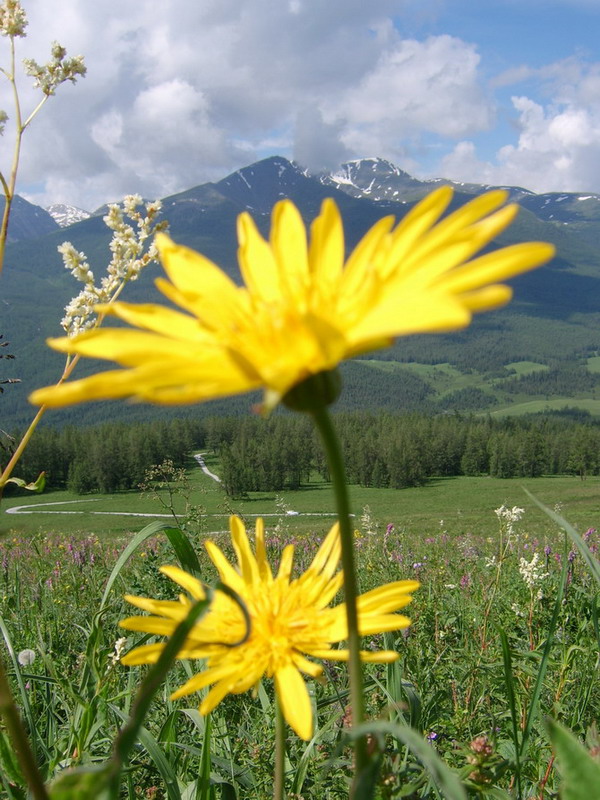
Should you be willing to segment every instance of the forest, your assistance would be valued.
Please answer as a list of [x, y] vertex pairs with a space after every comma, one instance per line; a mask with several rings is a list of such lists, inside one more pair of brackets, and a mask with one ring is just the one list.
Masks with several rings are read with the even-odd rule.
[[[107, 493], [135, 489], [142, 483], [147, 469], [168, 459], [176, 466], [189, 466], [191, 454], [202, 450], [218, 455], [224, 490], [232, 497], [243, 497], [247, 492], [297, 489], [310, 482], [312, 474], [328, 479], [327, 466], [308, 419], [280, 412], [267, 419], [256, 417], [216, 417], [135, 424], [109, 423], [87, 428], [39, 429], [21, 460], [20, 471], [24, 479], [33, 481], [42, 470], [46, 472], [48, 489], [67, 489], [79, 494], [95, 492]], [[539, 415], [530, 417], [504, 418], [457, 414], [341, 412], [335, 415], [350, 482], [368, 487], [400, 488], [421, 485], [434, 477], [452, 476], [537, 477], [543, 475], [574, 474], [582, 478], [600, 473], [600, 424], [584, 417], [578, 420], [566, 415]]]

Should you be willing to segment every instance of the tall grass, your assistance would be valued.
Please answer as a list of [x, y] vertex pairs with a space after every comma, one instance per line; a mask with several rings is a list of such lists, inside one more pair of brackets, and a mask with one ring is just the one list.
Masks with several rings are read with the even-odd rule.
[[[417, 577], [423, 584], [410, 609], [412, 627], [400, 635], [386, 634], [386, 644], [402, 654], [396, 665], [368, 668], [366, 698], [370, 746], [378, 755], [377, 798], [474, 796], [540, 798], [556, 796], [559, 780], [544, 718], [550, 715], [583, 739], [591, 735], [600, 710], [598, 686], [598, 586], [580, 554], [560, 530], [547, 523], [543, 532], [532, 533], [529, 511], [507, 529], [507, 520], [489, 510], [495, 533], [485, 522], [466, 533], [449, 533], [443, 525], [399, 528], [363, 513], [355, 538], [363, 591], [389, 580]], [[117, 621], [128, 613], [120, 596], [125, 592], [161, 598], [172, 597], [172, 584], [157, 571], [158, 565], [192, 557], [180, 538], [166, 535], [155, 524], [129, 543], [58, 535], [14, 536], [0, 540], [0, 631], [12, 681], [44, 780], [50, 780], [69, 766], [101, 764], [109, 758], [116, 733], [130, 714], [132, 698], [146, 670], [124, 668], [118, 655], [139, 640], [135, 634], [122, 641]], [[208, 719], [198, 715], [196, 701], [169, 701], [169, 695], [194, 669], [183, 661], [171, 670], [152, 702], [122, 780], [120, 796], [130, 798], [266, 798], [272, 796], [275, 703], [269, 686], [259, 686], [256, 696], [228, 697]], [[312, 683], [318, 724], [313, 740], [304, 744], [290, 733], [286, 742], [287, 790], [292, 798], [336, 798], [345, 796], [353, 767], [348, 737], [348, 690], [344, 669], [330, 662], [323, 684]], [[0, 778], [5, 797], [24, 798], [24, 782], [5, 733], [0, 731]], [[306, 569], [316, 548], [315, 537], [296, 533], [297, 570]], [[216, 578], [198, 540], [192, 541], [203, 580]], [[282, 544], [282, 532], [273, 525], [269, 543], [271, 561], [276, 564]], [[592, 558], [597, 558], [600, 536], [590, 528], [582, 537]], [[18, 654], [27, 649], [36, 651], [34, 663], [21, 665]]]

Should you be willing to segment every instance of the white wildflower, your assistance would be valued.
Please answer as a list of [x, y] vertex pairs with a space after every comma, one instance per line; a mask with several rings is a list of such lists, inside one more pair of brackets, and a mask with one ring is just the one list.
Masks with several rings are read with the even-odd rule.
[[87, 261], [84, 253], [78, 251], [70, 242], [66, 241], [57, 248], [62, 257], [64, 265], [79, 282], [94, 284], [94, 276]]
[[[124, 283], [135, 280], [146, 265], [157, 260], [158, 253], [154, 243], [150, 241], [156, 232], [166, 227], [165, 222], [157, 222], [157, 217], [161, 209], [161, 203], [157, 201], [143, 205], [140, 195], [129, 195], [124, 198], [123, 207], [116, 204], [111, 205], [103, 219], [107, 227], [114, 232], [109, 246], [112, 255], [106, 274], [97, 285], [84, 253], [80, 252], [69, 242], [63, 243], [58, 249], [63, 258], [64, 265], [76, 279], [84, 283], [85, 287], [66, 307], [61, 324], [68, 336], [74, 336], [96, 326], [96, 306], [110, 303], [121, 290]], [[127, 217], [134, 225], [127, 222]]]
[[109, 657], [109, 666], [115, 666], [119, 662], [122, 656], [127, 641], [126, 637], [121, 637], [115, 642], [114, 647], [114, 651]]
[[36, 652], [32, 649], [26, 648], [18, 653], [17, 657], [18, 663], [22, 666], [30, 666], [35, 661], [36, 657]]
[[522, 517], [525, 512], [523, 508], [513, 506], [512, 509], [504, 505], [503, 505], [494, 511], [498, 518], [507, 522], [512, 523], [518, 522]]
[[363, 511], [360, 518], [362, 528], [364, 533], [370, 535], [374, 535], [377, 533], [378, 523], [374, 520], [372, 512], [369, 505], [365, 505], [363, 508]]
[[497, 566], [498, 562], [496, 556], [494, 555], [495, 556], [485, 558], [485, 564], [486, 568], [494, 568]]
[[127, 216], [132, 216], [136, 211], [138, 206], [142, 204], [142, 197], [138, 194], [124, 196], [123, 202], [123, 210]]
[[498, 518], [502, 527], [505, 529], [506, 535], [509, 542], [513, 537], [515, 533], [515, 525], [522, 517], [525, 512], [524, 509], [516, 506], [510, 508], [504, 505], [503, 505], [498, 508], [494, 512]]
[[19, 0], [6, 0], [0, 6], [0, 35], [12, 37], [26, 37], [25, 30], [28, 24], [25, 12]]
[[51, 50], [51, 59], [46, 65], [40, 65], [33, 59], [24, 59], [25, 72], [35, 79], [34, 86], [40, 88], [45, 95], [49, 96], [54, 95], [58, 86], [67, 81], [75, 83], [78, 77], [83, 77], [86, 73], [87, 69], [85, 65], [83, 56], [79, 55], [70, 58], [66, 58], [67, 50], [57, 42], [53, 42]]
[[539, 554], [536, 552], [533, 556], [530, 562], [523, 558], [520, 559], [519, 571], [525, 583], [532, 593], [535, 587], [535, 586], [547, 577], [550, 574], [542, 571], [542, 567], [539, 563]]

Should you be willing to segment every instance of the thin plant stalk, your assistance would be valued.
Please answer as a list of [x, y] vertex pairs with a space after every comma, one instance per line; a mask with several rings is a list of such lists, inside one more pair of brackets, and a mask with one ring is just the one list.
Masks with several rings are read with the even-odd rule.
[[[360, 642], [357, 607], [358, 587], [355, 565], [353, 535], [350, 517], [350, 506], [344, 465], [341, 447], [328, 410], [324, 406], [311, 412], [324, 446], [333, 487], [340, 529], [341, 551], [344, 592], [348, 634], [350, 698], [352, 713], [352, 726], [360, 725], [364, 720], [364, 700], [363, 671], [360, 656]], [[368, 763], [368, 757], [365, 737], [360, 737], [355, 740], [354, 746], [356, 775], [355, 782]]]
[[[21, 457], [31, 438], [48, 407], [43, 404], [39, 409], [22, 438], [8, 463], [0, 475], [0, 501], [2, 497], [3, 489], [11, 476], [13, 471]], [[66, 362], [63, 372], [56, 385], [60, 385], [70, 377], [80, 359], [80, 355], [76, 354], [74, 357], [68, 356]], [[117, 289], [107, 305], [114, 303], [118, 298], [127, 282], [123, 281]], [[101, 325], [106, 315], [102, 313], [98, 317], [94, 326], [95, 329]]]
[[276, 711], [275, 728], [275, 760], [274, 781], [273, 800], [284, 800], [285, 768], [285, 741], [286, 737], [285, 730], [285, 723], [280, 704], [276, 697], [275, 707]]
[[4, 667], [0, 658], [0, 716], [4, 721], [14, 747], [22, 773], [26, 780], [34, 800], [48, 800], [48, 795], [36, 764], [34, 755], [26, 732], [23, 725], [18, 709], [11, 693]]
[[24, 131], [48, 99], [49, 95], [45, 94], [23, 123], [21, 107], [15, 76], [15, 45], [14, 36], [10, 36], [10, 71], [2, 70], [11, 84], [13, 98], [15, 121], [15, 141], [10, 173], [8, 180], [0, 173], [0, 182], [5, 198], [5, 205], [0, 226], [0, 275], [3, 268], [9, 220], [13, 201], [15, 196], [15, 191]]

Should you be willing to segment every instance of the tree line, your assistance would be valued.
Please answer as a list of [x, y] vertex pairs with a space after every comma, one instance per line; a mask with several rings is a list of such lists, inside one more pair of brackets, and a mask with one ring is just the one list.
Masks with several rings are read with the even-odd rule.
[[[40, 429], [32, 440], [20, 464], [20, 477], [33, 481], [43, 469], [47, 474], [49, 488], [68, 489], [76, 493], [99, 492], [106, 493], [137, 488], [149, 467], [169, 459], [176, 467], [189, 465], [190, 455], [199, 449], [211, 451], [219, 457], [219, 469], [224, 488], [231, 497], [239, 497], [248, 492], [296, 489], [309, 483], [314, 475], [328, 480], [327, 464], [309, 418], [278, 412], [266, 420], [255, 416], [176, 419], [171, 421], [133, 424], [110, 423], [88, 428]], [[533, 477], [555, 474], [572, 474], [582, 477], [600, 474], [600, 424], [589, 419], [574, 420], [565, 415], [495, 419], [475, 415], [377, 412], [340, 412], [335, 415], [349, 481], [367, 487], [399, 488], [422, 485], [433, 477], [454, 476]]]
[[[340, 437], [349, 481], [363, 486], [398, 488], [422, 485], [431, 477], [450, 476], [536, 477], [552, 474], [573, 474], [582, 477], [600, 473], [600, 425], [591, 421], [574, 421], [568, 417], [554, 416], [499, 419], [451, 414], [444, 415], [350, 412], [336, 414], [336, 426]], [[250, 491], [276, 491], [286, 488], [296, 488], [308, 482], [313, 471], [327, 480], [328, 471], [320, 446], [309, 420], [298, 416], [280, 415], [267, 420], [248, 417], [205, 420], [205, 446], [221, 456], [222, 476], [226, 490], [235, 497]]]
[[86, 428], [65, 427], [61, 430], [49, 427], [37, 429], [19, 463], [19, 476], [30, 482], [41, 472], [45, 470], [48, 488], [65, 489], [81, 494], [92, 492], [108, 493], [137, 488], [149, 467], [170, 458], [176, 466], [184, 466], [190, 453], [202, 440], [203, 432], [201, 426], [194, 420], [175, 419], [167, 422], [162, 421], [129, 425], [122, 423], [108, 423]]

